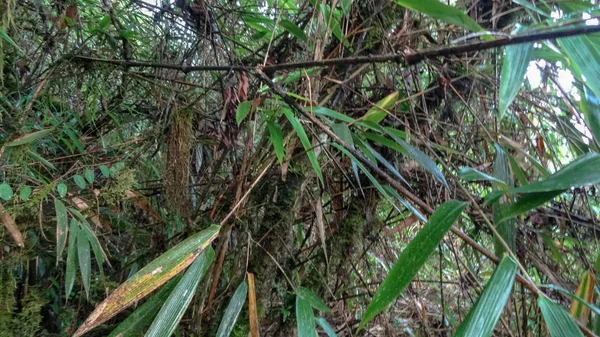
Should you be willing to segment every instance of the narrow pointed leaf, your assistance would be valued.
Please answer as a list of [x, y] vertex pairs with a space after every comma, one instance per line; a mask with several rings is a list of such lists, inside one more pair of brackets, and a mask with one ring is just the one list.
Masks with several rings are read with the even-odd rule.
[[285, 156], [285, 152], [283, 142], [283, 137], [281, 128], [279, 125], [269, 121], [267, 124], [269, 130], [271, 143], [272, 143], [279, 163], [282, 164]]
[[385, 158], [374, 149], [366, 142], [359, 139], [358, 140], [362, 146], [368, 150], [372, 155], [374, 157], [384, 166], [390, 171], [400, 180], [408, 186], [410, 186], [410, 184], [404, 178], [397, 170], [394, 166], [389, 163]]
[[46, 136], [54, 131], [54, 128], [49, 128], [51, 129], [46, 129], [25, 135], [13, 140], [5, 145], [7, 147], [11, 147], [23, 145], [33, 142], [37, 140]]
[[91, 261], [90, 246], [87, 237], [83, 231], [77, 231], [77, 249], [79, 266], [86, 295], [89, 299], [89, 294], [91, 278]]
[[[593, 275], [590, 271], [586, 271], [583, 275], [580, 283], [575, 294], [575, 295], [583, 300], [588, 303], [595, 303], [595, 296], [594, 287], [595, 283]], [[586, 326], [589, 319], [590, 313], [590, 309], [578, 300], [573, 300], [571, 305], [570, 312], [571, 316], [578, 320]]]
[[[506, 209], [511, 206], [513, 197], [511, 196], [505, 196], [494, 203], [492, 208], [493, 212], [494, 225], [500, 237], [494, 236], [494, 243], [496, 256], [503, 256], [506, 249], [504, 243], [506, 244], [511, 251], [515, 252], [516, 238], [516, 225], [514, 220], [502, 221]], [[502, 190], [513, 186], [513, 179], [509, 164], [509, 160], [502, 148], [495, 144], [496, 150], [496, 156], [494, 164], [494, 176], [505, 186], [499, 186], [496, 183], [493, 187], [493, 190]]]
[[316, 319], [317, 322], [321, 327], [327, 335], [329, 337], [337, 337], [337, 335], [335, 331], [323, 317], [320, 317]]
[[507, 46], [502, 67], [500, 89], [499, 94], [499, 113], [502, 117], [513, 101], [520, 89], [533, 54], [533, 43], [526, 43], [511, 46]]
[[487, 284], [483, 292], [465, 319], [458, 328], [454, 337], [487, 337], [491, 336], [495, 326], [510, 295], [515, 278], [517, 267], [515, 262], [509, 257], [505, 256], [501, 261], [493, 275]]
[[363, 116], [362, 121], [367, 122], [371, 122], [377, 124], [381, 122], [387, 115], [389, 110], [393, 107], [398, 97], [399, 92], [395, 92], [378, 101], [376, 105], [369, 109], [365, 115]]
[[109, 260], [101, 246], [99, 241], [93, 230], [91, 228], [86, 218], [77, 210], [73, 208], [69, 207], [69, 211], [73, 214], [80, 220], [81, 230], [86, 236], [94, 252], [95, 257], [99, 267], [100, 272], [103, 274], [103, 261], [112, 267]]
[[477, 23], [462, 11], [452, 6], [445, 5], [445, 4], [436, 0], [395, 0], [400, 5], [435, 18], [464, 28], [471, 31], [478, 32], [485, 31]]
[[165, 283], [190, 265], [212, 242], [216, 237], [220, 228], [219, 226], [213, 225], [207, 229], [191, 236], [166, 252], [143, 268], [122, 284], [101, 303], [96, 308], [93, 312], [79, 328], [74, 335], [74, 337], [80, 336], [108, 320], [121, 311], [150, 293]]
[[283, 113], [287, 118], [289, 120], [301, 141], [305, 149], [310, 162], [321, 183], [323, 183], [323, 178], [321, 168], [318, 162], [307, 135], [302, 125], [298, 119], [294, 115], [292, 111], [287, 108], [282, 108]]
[[288, 20], [281, 20], [279, 24], [282, 27], [289, 32], [295, 37], [302, 41], [307, 41], [307, 37], [305, 33], [302, 29], [292, 22]]
[[593, 91], [586, 86], [584, 88], [585, 100], [582, 100], [583, 110], [584, 115], [586, 123], [593, 135], [595, 140], [600, 144], [600, 99], [595, 95]]
[[314, 308], [322, 312], [328, 313], [330, 310], [324, 302], [315, 294], [310, 290], [306, 288], [302, 287], [298, 287], [297, 292], [296, 292], [298, 297], [299, 296], [305, 300]]
[[312, 306], [308, 301], [299, 296], [296, 296], [296, 313], [297, 323], [298, 337], [317, 337], [316, 329], [315, 324], [315, 320]]
[[480, 171], [473, 168], [468, 167], [460, 168], [460, 178], [466, 181], [490, 181], [495, 183], [504, 188], [506, 188], [506, 183], [501, 180]]
[[583, 334], [571, 317], [562, 307], [556, 304], [544, 296], [540, 296], [538, 299], [538, 305], [542, 312], [545, 321], [551, 336], [552, 337], [583, 337]]
[[234, 327], [240, 312], [246, 300], [248, 289], [248, 284], [244, 281], [239, 285], [230, 301], [228, 306], [224, 314], [218, 329], [216, 336], [219, 337], [229, 337]]
[[411, 157], [433, 175], [433, 176], [447, 187], [448, 185], [446, 180], [443, 174], [432, 159], [424, 153], [418, 149], [407, 143], [406, 141], [399, 137], [394, 133], [386, 129], [386, 132], [403, 148], [408, 152]]
[[147, 332], [145, 337], [170, 337], [178, 325], [196, 292], [197, 285], [206, 271], [212, 263], [214, 259], [214, 250], [209, 246], [190, 266], [177, 285], [166, 300]]
[[69, 231], [68, 247], [67, 256], [65, 278], [65, 292], [67, 299], [71, 292], [73, 287], [77, 269], [77, 262], [78, 258], [77, 253], [77, 242], [79, 227], [78, 223], [76, 219], [71, 219]]
[[252, 102], [250, 101], [239, 102], [236, 112], [236, 121], [237, 125], [241, 125], [240, 124], [245, 118], [251, 110], [252, 106]]
[[163, 305], [181, 278], [180, 274], [171, 280], [158, 291], [149, 298], [144, 304], [139, 307], [114, 329], [108, 337], [138, 337], [148, 328]]
[[359, 325], [359, 329], [363, 328], [368, 322], [382, 311], [403, 291], [439, 244], [454, 222], [456, 221], [467, 204], [455, 200], [451, 200], [439, 206], [432, 215], [427, 223], [404, 250], [380, 286], [368, 307]]
[[61, 257], [67, 242], [67, 238], [68, 232], [69, 222], [66, 208], [63, 202], [58, 199], [54, 199], [55, 208], [57, 223], [56, 231], [57, 253], [57, 264]]

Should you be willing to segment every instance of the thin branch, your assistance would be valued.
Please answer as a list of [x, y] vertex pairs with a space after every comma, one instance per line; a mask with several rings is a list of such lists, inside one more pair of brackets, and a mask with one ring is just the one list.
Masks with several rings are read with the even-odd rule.
[[[583, 26], [562, 30], [550, 29], [540, 32], [506, 37], [488, 41], [481, 41], [455, 46], [447, 46], [439, 48], [427, 49], [411, 53], [387, 54], [329, 59], [325, 60], [293, 62], [273, 65], [263, 67], [262, 70], [267, 73], [278, 71], [333, 66], [340, 65], [395, 62], [408, 66], [416, 64], [426, 59], [458, 55], [465, 53], [490, 49], [498, 47], [534, 42], [544, 40], [576, 36], [600, 32], [600, 25], [595, 26]], [[106, 63], [118, 65], [125, 67], [138, 67], [161, 68], [179, 70], [185, 73], [204, 71], [243, 71], [248, 72], [253, 70], [254, 66], [238, 65], [214, 66], [192, 66], [158, 63], [142, 61], [133, 61], [97, 58], [85, 56], [75, 56], [75, 58], [84, 61]]]

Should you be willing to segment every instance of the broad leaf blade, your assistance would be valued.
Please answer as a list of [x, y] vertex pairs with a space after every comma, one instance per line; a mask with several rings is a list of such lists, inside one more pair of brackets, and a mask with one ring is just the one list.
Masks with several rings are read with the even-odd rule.
[[279, 163], [282, 164], [285, 156], [285, 152], [283, 142], [283, 137], [281, 128], [279, 125], [269, 121], [267, 124], [269, 130], [271, 143], [272, 143]]
[[198, 284], [206, 271], [214, 260], [214, 250], [209, 246], [191, 265], [169, 296], [152, 323], [145, 336], [148, 337], [170, 337], [178, 325], [194, 295]]
[[430, 254], [436, 249], [443, 237], [460, 215], [467, 204], [455, 200], [451, 200], [439, 206], [430, 218], [429, 222], [425, 225], [417, 235], [404, 250], [384, 280], [367, 308], [359, 327], [360, 330], [373, 318], [386, 308], [403, 290], [407, 286], [427, 260]]
[[335, 331], [323, 317], [320, 317], [316, 319], [317, 322], [321, 327], [327, 335], [329, 337], [337, 337], [337, 335]]
[[299, 296], [305, 300], [314, 308], [322, 312], [329, 312], [330, 310], [324, 302], [315, 294], [310, 290], [306, 288], [302, 287], [298, 287], [297, 292], [297, 296]]
[[148, 328], [170, 294], [181, 278], [179, 274], [161, 288], [158, 292], [154, 294], [142, 305], [138, 308], [113, 330], [108, 337], [138, 337]]
[[89, 294], [91, 278], [91, 259], [90, 246], [87, 237], [83, 231], [77, 231], [77, 249], [79, 266], [86, 295], [89, 299]]
[[538, 299], [538, 305], [541, 310], [551, 336], [554, 337], [583, 337], [582, 333], [570, 316], [562, 307], [556, 304], [544, 296], [540, 296]]
[[577, 68], [574, 72], [579, 72], [585, 76], [585, 82], [593, 92], [596, 97], [600, 97], [600, 63], [594, 61], [600, 59], [600, 51], [597, 47], [598, 40], [600, 36], [599, 34], [594, 34], [590, 35], [583, 35], [558, 39], [560, 46], [564, 49], [570, 60]]
[[287, 108], [281, 108], [284, 114], [290, 122], [295, 130], [303, 145], [305, 149], [310, 162], [321, 183], [323, 183], [323, 178], [321, 168], [318, 162], [309, 139], [302, 125], [298, 119], [294, 115], [292, 111]]
[[71, 219], [69, 231], [70, 233], [68, 241], [68, 246], [66, 266], [65, 279], [65, 297], [68, 299], [73, 287], [77, 269], [77, 240], [79, 229], [78, 223], [76, 219]]
[[67, 242], [67, 238], [68, 232], [69, 222], [66, 208], [63, 202], [58, 199], [54, 199], [55, 208], [57, 223], [56, 231], [57, 253], [57, 264], [61, 257]]
[[515, 278], [517, 267], [515, 262], [509, 257], [505, 256], [501, 261], [475, 305], [461, 324], [453, 337], [487, 337], [491, 336], [495, 326], [510, 295]]
[[[595, 283], [593, 275], [590, 271], [586, 271], [583, 275], [580, 283], [578, 287], [575, 295], [583, 300], [588, 303], [594, 303], [595, 297], [594, 287]], [[573, 300], [571, 304], [570, 315], [577, 319], [586, 326], [589, 319], [590, 313], [590, 309], [578, 300]]]
[[219, 337], [229, 337], [234, 327], [240, 312], [246, 300], [248, 289], [248, 284], [244, 281], [239, 285], [231, 299], [222, 319], [218, 330], [216, 336]]
[[506, 47], [506, 51], [502, 68], [499, 96], [499, 113], [502, 117], [513, 101], [520, 89], [533, 54], [533, 43], [526, 43]]
[[250, 101], [246, 101], [239, 103], [236, 112], [236, 121], [237, 125], [241, 125], [240, 124], [245, 118], [251, 110], [252, 106], [252, 102]]
[[313, 309], [309, 302], [301, 297], [296, 295], [296, 313], [297, 323], [298, 337], [317, 337], [314, 314]]
[[183, 241], [150, 263], [135, 274], [122, 284], [101, 303], [96, 308], [93, 312], [79, 328], [74, 335], [75, 337], [80, 336], [103, 323], [136, 301], [144, 297], [169, 280], [193, 263], [206, 247], [208, 247], [216, 237], [220, 228], [219, 226], [214, 225], [192, 236]]
[[584, 115], [586, 123], [592, 133], [595, 140], [600, 144], [600, 99], [594, 93], [594, 92], [584, 85], [585, 100], [582, 100], [583, 110]]
[[282, 27], [289, 32], [295, 37], [302, 41], [306, 42], [307, 41], [307, 37], [305, 33], [302, 29], [292, 22], [288, 20], [281, 20], [279, 24]]
[[485, 30], [476, 23], [476, 22], [463, 12], [454, 7], [446, 5], [436, 0], [395, 0], [400, 5], [446, 22], [452, 24], [456, 25], [475, 32], [480, 32]]

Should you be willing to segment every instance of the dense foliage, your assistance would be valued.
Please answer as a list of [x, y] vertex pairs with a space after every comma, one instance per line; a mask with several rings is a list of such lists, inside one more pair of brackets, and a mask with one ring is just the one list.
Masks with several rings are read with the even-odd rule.
[[0, 336], [317, 336], [597, 336], [600, 332], [596, 281], [600, 268], [598, 184], [600, 180], [600, 7], [593, 0], [548, 1], [319, 0], [118, 0], [5, 0], [0, 3], [0, 278]]

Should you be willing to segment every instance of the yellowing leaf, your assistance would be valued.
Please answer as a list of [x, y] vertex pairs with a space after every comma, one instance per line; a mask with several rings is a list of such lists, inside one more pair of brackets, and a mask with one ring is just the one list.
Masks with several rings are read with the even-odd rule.
[[[590, 271], [586, 271], [583, 275], [580, 283], [578, 287], [575, 295], [583, 300], [588, 303], [595, 303], [595, 296], [594, 287], [595, 283], [594, 278]], [[571, 315], [586, 326], [589, 319], [590, 313], [590, 308], [586, 306], [576, 299], [573, 299], [571, 306], [570, 313]]]
[[168, 281], [190, 265], [211, 243], [217, 236], [220, 226], [214, 225], [186, 239], [156, 259], [151, 262], [131, 277], [106, 298], [103, 302], [98, 305], [94, 311], [79, 328], [72, 337], [81, 336], [96, 327], [105, 322], [129, 306], [147, 295]]
[[399, 94], [399, 92], [395, 92], [380, 100], [377, 104], [367, 111], [367, 113], [363, 116], [362, 120], [366, 122], [379, 123], [386, 117], [389, 109], [392, 108], [396, 101]]

